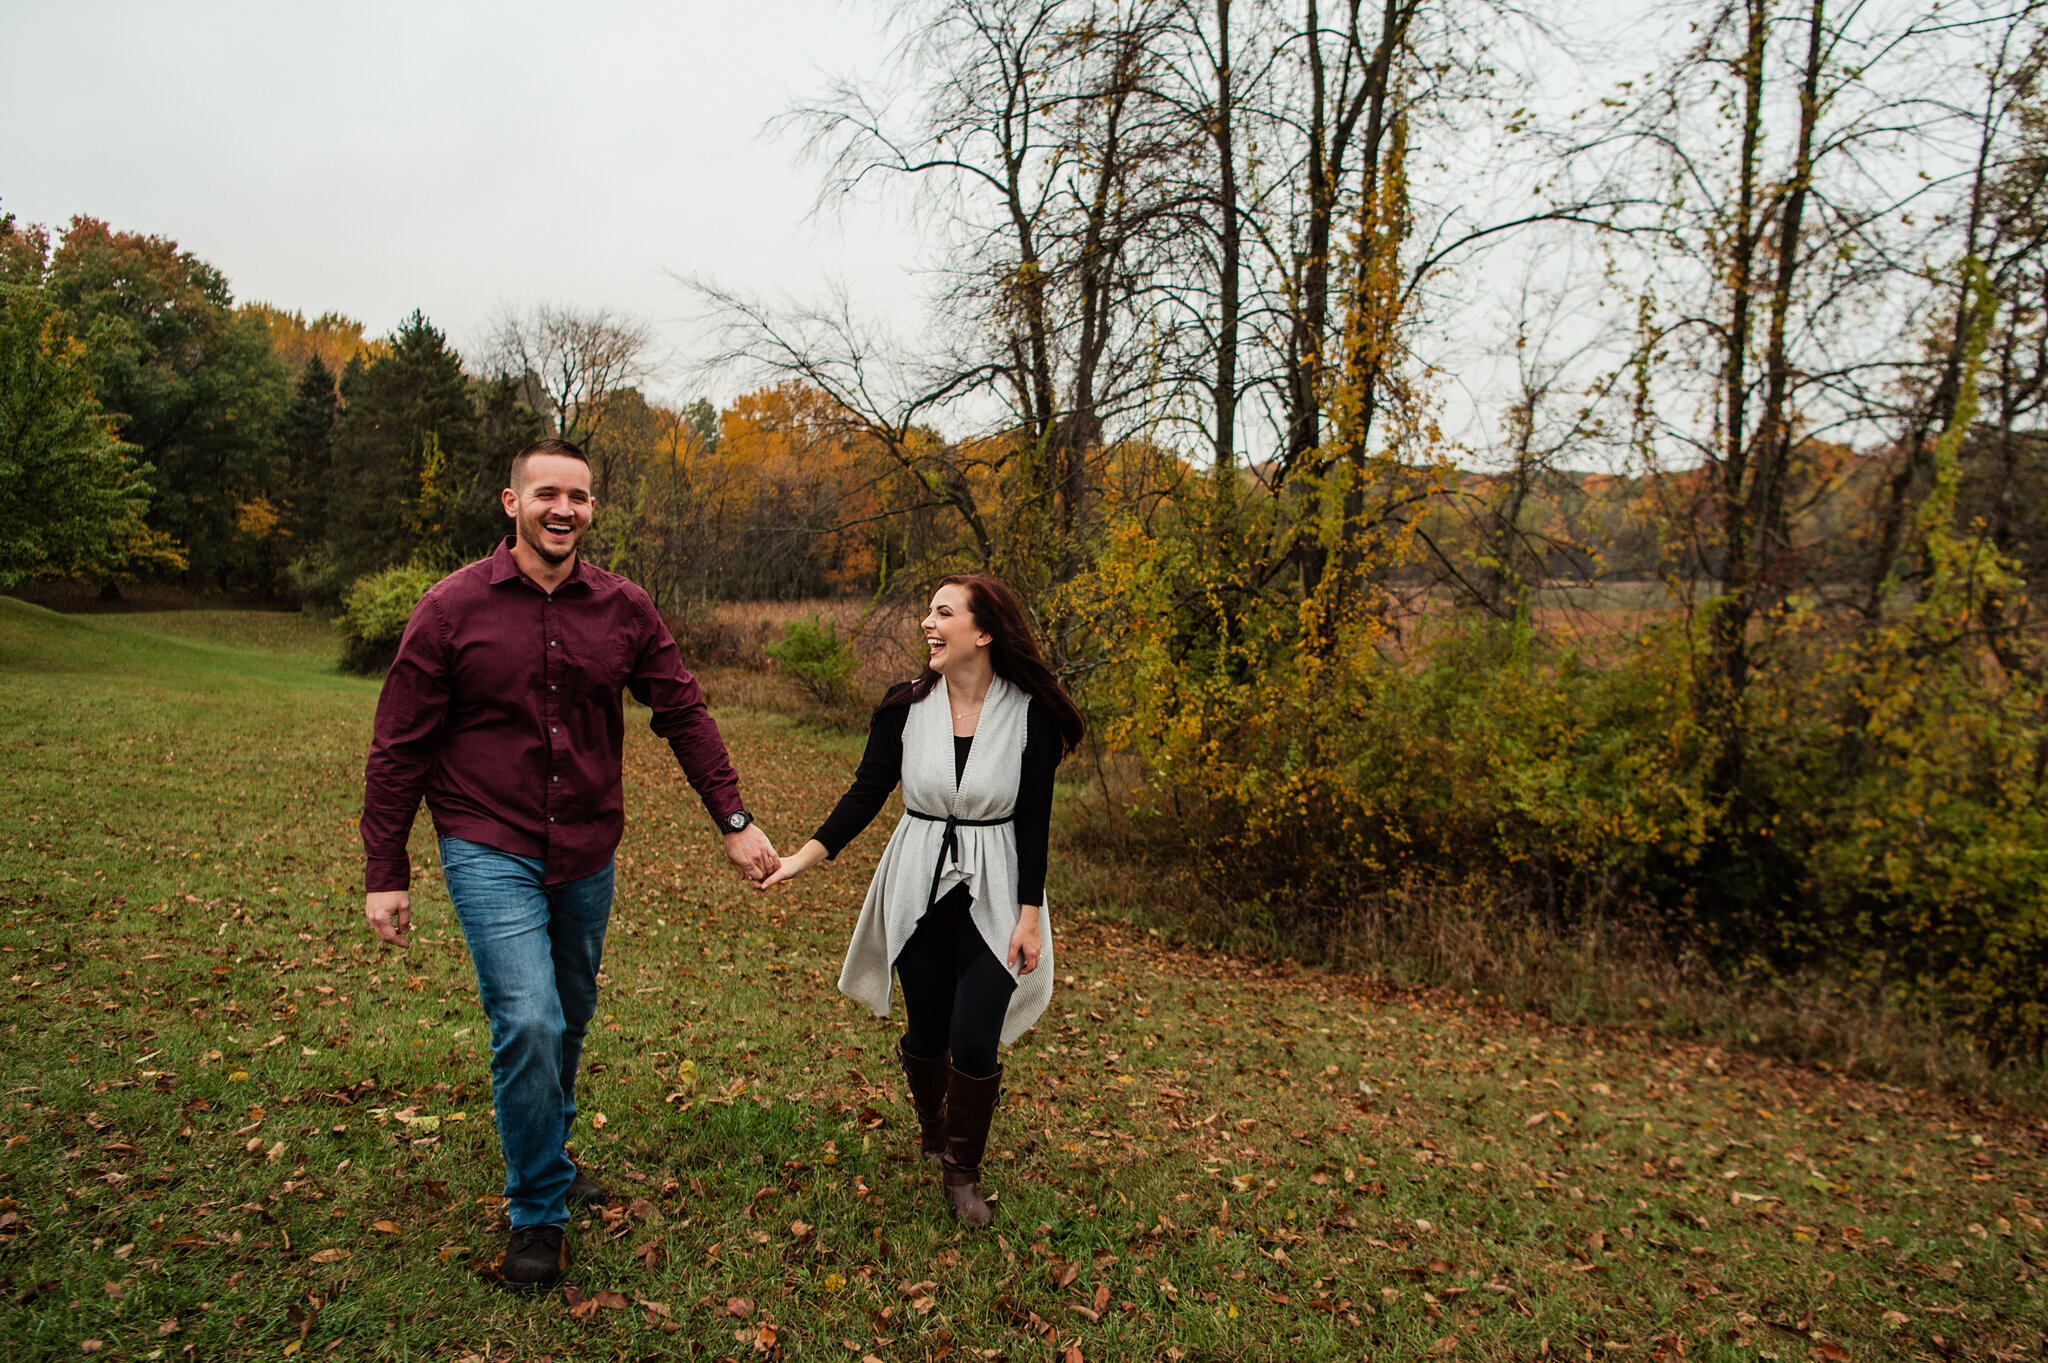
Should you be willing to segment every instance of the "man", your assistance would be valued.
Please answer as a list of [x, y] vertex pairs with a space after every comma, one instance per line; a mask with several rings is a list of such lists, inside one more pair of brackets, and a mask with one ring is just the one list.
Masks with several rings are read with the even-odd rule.
[[405, 948], [410, 921], [408, 837], [422, 796], [434, 817], [445, 881], [467, 941], [492, 1034], [492, 1080], [512, 1231], [500, 1272], [508, 1287], [539, 1290], [558, 1281], [568, 1259], [563, 1240], [571, 1201], [602, 1203], [605, 1195], [563, 1150], [575, 1114], [574, 1085], [585, 1030], [595, 1010], [598, 972], [612, 896], [614, 856], [624, 825], [621, 782], [622, 688], [652, 710], [651, 728], [666, 740], [721, 831], [729, 860], [757, 884], [781, 864], [770, 842], [745, 811], [725, 746], [670, 633], [639, 586], [579, 560], [577, 548], [594, 512], [589, 465], [575, 444], [551, 438], [516, 455], [501, 501], [515, 531], [489, 557], [462, 568], [429, 590], [412, 614], [377, 707], [361, 827], [366, 856], [366, 916], [380, 939]]

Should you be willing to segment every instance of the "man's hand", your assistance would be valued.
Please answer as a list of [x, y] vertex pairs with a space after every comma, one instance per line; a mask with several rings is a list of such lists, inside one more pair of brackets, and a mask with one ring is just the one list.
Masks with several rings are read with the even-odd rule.
[[764, 879], [756, 882], [756, 889], [766, 890], [779, 883], [792, 879], [829, 856], [826, 847], [815, 839], [810, 839], [795, 854], [781, 859], [779, 868]]
[[740, 832], [726, 834], [723, 838], [725, 852], [731, 862], [746, 878], [757, 886], [781, 867], [781, 860], [766, 835], [758, 825], [751, 825]]
[[365, 914], [372, 929], [381, 940], [402, 948], [409, 946], [410, 906], [409, 891], [368, 892], [365, 903]]

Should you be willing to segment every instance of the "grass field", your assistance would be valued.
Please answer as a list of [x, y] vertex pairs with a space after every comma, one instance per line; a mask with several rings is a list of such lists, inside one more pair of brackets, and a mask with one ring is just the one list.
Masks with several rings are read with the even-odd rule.
[[[713, 832], [662, 745], [629, 729], [629, 812], [602, 1005], [587, 1051], [577, 1152], [620, 1201], [574, 1226], [568, 1290], [518, 1299], [486, 1281], [504, 1233], [482, 1014], [423, 832], [412, 951], [381, 948], [361, 925], [356, 807], [375, 684], [334, 674], [325, 627], [292, 616], [192, 612], [75, 618], [0, 599], [0, 724], [12, 768], [0, 821], [0, 945], [11, 981], [0, 1001], [0, 1357], [39, 1358], [834, 1359], [2035, 1359], [2044, 1351], [2048, 1127], [2038, 1121], [1623, 1031], [1571, 1031], [1453, 997], [1386, 992], [1361, 979], [1209, 955], [1062, 903], [1054, 864], [1059, 989], [1041, 1025], [1012, 1051], [986, 1184], [1000, 1195], [991, 1232], [963, 1234], [946, 1217], [890, 1059], [894, 1030], [833, 990], [841, 949], [884, 829], [776, 897], [757, 896], [724, 868]], [[825, 813], [857, 756], [858, 738], [768, 713], [720, 710], [753, 807], [780, 845], [793, 848]]]

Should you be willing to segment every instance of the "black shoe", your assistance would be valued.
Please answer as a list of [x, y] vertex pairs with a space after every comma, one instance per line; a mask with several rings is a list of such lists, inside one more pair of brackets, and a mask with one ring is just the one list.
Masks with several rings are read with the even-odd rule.
[[566, 1193], [567, 1202], [589, 1208], [601, 1208], [610, 1202], [611, 1198], [601, 1186], [578, 1166], [575, 1178]]
[[500, 1276], [504, 1287], [516, 1291], [531, 1291], [549, 1288], [560, 1280], [568, 1262], [563, 1227], [548, 1225], [537, 1225], [513, 1230], [500, 1267]]

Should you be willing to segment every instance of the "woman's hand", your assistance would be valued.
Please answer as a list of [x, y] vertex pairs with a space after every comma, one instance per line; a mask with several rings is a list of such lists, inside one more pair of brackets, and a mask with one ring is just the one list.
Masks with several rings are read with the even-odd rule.
[[1004, 964], [1015, 969], [1021, 959], [1020, 974], [1030, 974], [1039, 964], [1042, 953], [1042, 938], [1040, 928], [1040, 908], [1033, 905], [1021, 905], [1019, 919], [1011, 937]]
[[815, 839], [810, 839], [794, 854], [781, 860], [779, 868], [756, 883], [756, 888], [764, 891], [784, 881], [792, 879], [818, 862], [827, 858], [828, 853], [824, 845]]

